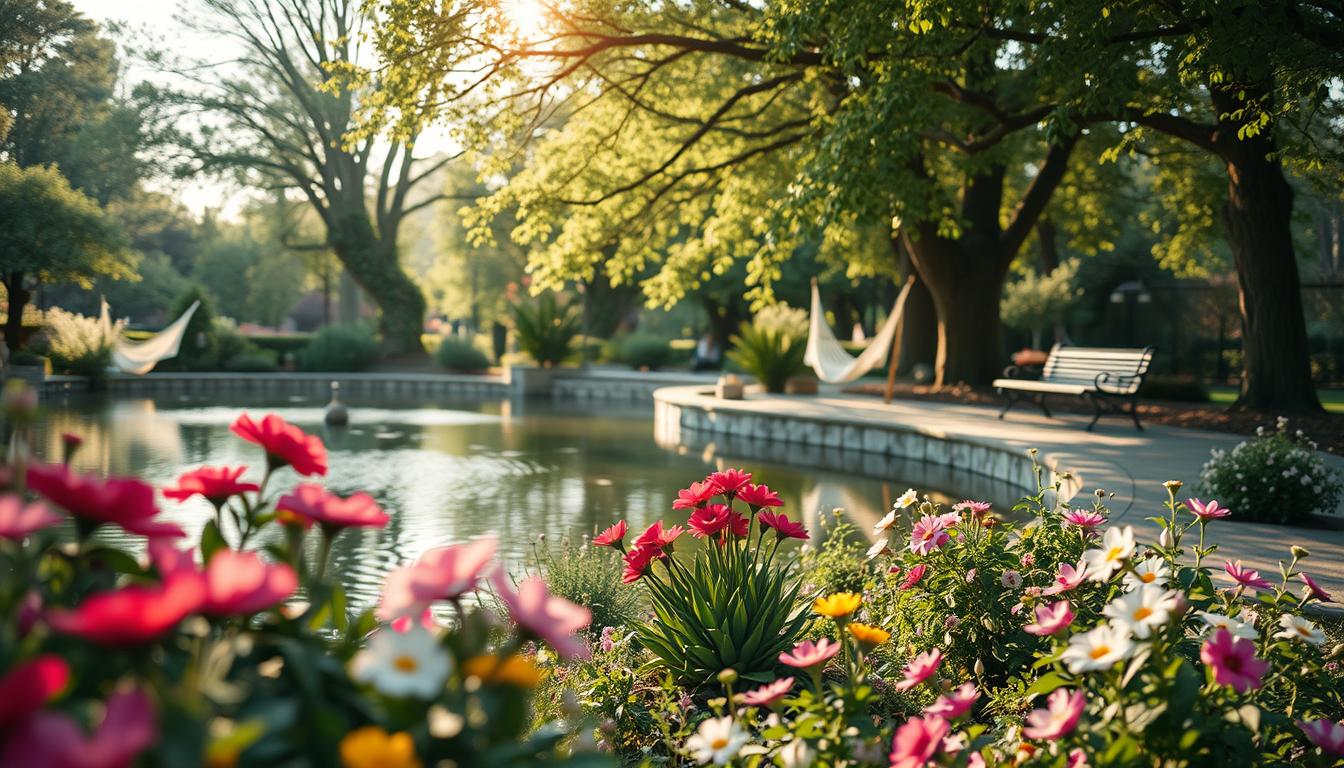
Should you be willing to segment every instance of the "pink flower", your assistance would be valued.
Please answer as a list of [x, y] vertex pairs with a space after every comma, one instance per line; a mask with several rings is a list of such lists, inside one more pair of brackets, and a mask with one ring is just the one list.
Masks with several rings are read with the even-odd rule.
[[517, 593], [513, 591], [503, 567], [494, 572], [493, 583], [499, 598], [507, 607], [514, 623], [526, 633], [546, 642], [563, 658], [589, 658], [589, 646], [574, 634], [591, 622], [591, 610], [550, 593], [544, 581], [538, 576], [529, 577], [519, 583]]
[[223, 505], [230, 497], [247, 492], [257, 492], [259, 488], [258, 484], [238, 481], [247, 468], [241, 467], [204, 467], [185, 473], [178, 478], [177, 487], [163, 489], [163, 496], [182, 502], [195, 495], [200, 495], [216, 506]]
[[809, 639], [795, 645], [791, 652], [782, 652], [779, 657], [779, 661], [786, 665], [801, 669], [810, 669], [824, 664], [839, 653], [841, 645], [826, 637], [815, 643]]
[[969, 500], [964, 500], [952, 506], [953, 511], [968, 512], [978, 519], [983, 518], [990, 510], [992, 506], [990, 502], [984, 502]]
[[1089, 764], [1086, 753], [1082, 748], [1075, 748], [1068, 753], [1066, 768], [1088, 768]]
[[69, 679], [69, 669], [67, 663], [55, 654], [43, 654], [19, 663], [0, 679], [0, 732], [27, 718], [65, 689]]
[[961, 523], [961, 518], [959, 513], [955, 512], [950, 512], [937, 516], [937, 519], [944, 528], [950, 529], [954, 528]]
[[1035, 622], [1025, 625], [1024, 630], [1030, 634], [1041, 636], [1052, 635], [1062, 630], [1070, 625], [1074, 618], [1074, 613], [1068, 600], [1063, 600], [1049, 605], [1036, 605], [1035, 610]]
[[950, 538], [945, 528], [943, 521], [937, 517], [926, 515], [913, 525], [909, 549], [917, 554], [926, 555], [947, 543]]
[[774, 529], [779, 538], [793, 538], [804, 540], [809, 538], [807, 531], [801, 523], [791, 521], [784, 513], [774, 513], [762, 510], [759, 514], [759, 520], [763, 526]]
[[1074, 589], [1086, 579], [1085, 565], [1081, 563], [1076, 567], [1065, 562], [1059, 565], [1059, 573], [1052, 584], [1043, 590], [1043, 595], [1057, 595]]
[[1235, 562], [1228, 561], [1225, 565], [1225, 571], [1231, 579], [1240, 586], [1262, 591], [1267, 591], [1272, 589], [1270, 582], [1260, 576], [1257, 570], [1242, 567], [1240, 560]]
[[0, 766], [50, 766], [54, 768], [125, 768], [133, 763], [138, 755], [156, 742], [159, 736], [152, 705], [147, 694], [139, 689], [114, 693], [108, 697], [101, 722], [90, 737], [69, 715], [50, 711], [39, 712], [14, 730], [0, 758]]
[[[716, 503], [703, 506], [696, 509], [691, 515], [688, 521], [688, 526], [693, 537], [707, 538], [718, 534], [729, 527], [733, 522], [732, 517], [734, 513], [728, 505]], [[741, 518], [745, 524], [745, 518]]]
[[1299, 576], [1300, 579], [1306, 587], [1306, 591], [1309, 596], [1322, 602], [1331, 602], [1332, 598], [1313, 578], [1303, 571]]
[[942, 651], [936, 648], [930, 651], [918, 655], [905, 667], [903, 679], [895, 684], [895, 689], [899, 691], [905, 691], [913, 688], [927, 680], [936, 673], [942, 659]]
[[283, 563], [266, 563], [256, 552], [243, 552], [221, 549], [212, 556], [204, 571], [206, 598], [200, 610], [205, 614], [215, 616], [229, 616], [250, 615], [270, 608], [282, 602], [294, 593], [298, 585], [298, 578], [293, 568]]
[[318, 437], [308, 434], [274, 414], [268, 414], [259, 423], [252, 420], [245, 412], [231, 426], [231, 430], [238, 436], [263, 448], [267, 456], [268, 468], [277, 469], [289, 465], [302, 476], [325, 475], [328, 469], [328, 460], [326, 448]]
[[597, 546], [606, 546], [617, 547], [621, 546], [628, 530], [627, 524], [623, 519], [609, 527], [593, 538], [593, 544]]
[[711, 500], [719, 492], [710, 480], [700, 482], [693, 482], [689, 488], [678, 491], [678, 499], [673, 502], [672, 506], [674, 510], [693, 509], [703, 506]]
[[380, 620], [389, 621], [408, 616], [417, 616], [428, 610], [433, 602], [441, 600], [454, 600], [475, 590], [486, 566], [496, 553], [497, 541], [492, 536], [463, 544], [431, 549], [422, 554], [415, 563], [394, 569], [387, 576], [377, 614]]
[[967, 682], [947, 694], [939, 696], [935, 702], [924, 710], [925, 715], [939, 717], [951, 720], [966, 714], [978, 699], [980, 695], [974, 683]]
[[1107, 519], [1104, 515], [1092, 510], [1068, 509], [1063, 513], [1063, 521], [1066, 525], [1070, 525], [1090, 531], [1105, 523]]
[[655, 546], [635, 546], [622, 556], [625, 563], [622, 580], [626, 584], [634, 583], [642, 578], [649, 566], [654, 560], [666, 557], [661, 549]]
[[741, 703], [750, 706], [771, 706], [786, 696], [790, 691], [795, 681], [795, 677], [784, 677], [740, 695], [739, 699]]
[[706, 481], [715, 488], [717, 493], [731, 496], [735, 495], [745, 487], [751, 483], [752, 475], [739, 469], [729, 468], [709, 475]]
[[1301, 728], [1311, 742], [1320, 748], [1325, 754], [1336, 757], [1344, 757], [1344, 723], [1337, 723], [1327, 719], [1320, 719], [1312, 721], [1297, 721], [1297, 725]]
[[1240, 693], [1259, 688], [1264, 674], [1270, 667], [1269, 663], [1256, 657], [1254, 643], [1248, 639], [1236, 638], [1225, 628], [1219, 628], [1211, 639], [1205, 642], [1201, 649], [1201, 661], [1213, 668], [1215, 683], [1226, 685]]
[[910, 569], [906, 577], [898, 589], [902, 591], [907, 590], [915, 586], [924, 577], [928, 567], [924, 564], [918, 564]]
[[48, 611], [45, 618], [47, 624], [56, 632], [77, 636], [94, 643], [111, 646], [136, 645], [152, 641], [164, 635], [186, 616], [198, 610], [206, 599], [206, 586], [199, 574], [187, 572], [169, 574], [160, 584], [137, 584], [92, 595], [74, 609], [53, 609]]
[[154, 520], [159, 513], [155, 503], [155, 493], [152, 486], [133, 478], [110, 478], [103, 480], [91, 475], [78, 475], [61, 465], [32, 465], [27, 470], [28, 487], [48, 500], [79, 518], [89, 521], [95, 526], [106, 523], [114, 523], [130, 533], [153, 537], [180, 537], [185, 535], [179, 526]]
[[1186, 501], [1187, 506], [1196, 517], [1202, 520], [1225, 518], [1231, 514], [1228, 508], [1219, 506], [1217, 500], [1211, 500], [1207, 504], [1196, 498], [1191, 498]]
[[1015, 570], [1006, 570], [1001, 574], [1000, 581], [1001, 585], [1010, 589], [1017, 589], [1022, 585], [1023, 581], [1021, 574]]
[[36, 532], [59, 524], [63, 518], [38, 501], [25, 505], [18, 495], [2, 495], [0, 499], [0, 538], [20, 540]]
[[1023, 734], [1028, 738], [1054, 741], [1073, 731], [1086, 707], [1086, 696], [1081, 690], [1071, 692], [1065, 689], [1057, 689], [1047, 698], [1047, 707], [1033, 710], [1027, 716]]
[[686, 530], [679, 525], [664, 529], [661, 521], [654, 521], [633, 543], [634, 548], [651, 547], [661, 549], [669, 545]]
[[784, 505], [778, 494], [763, 484], [748, 484], [739, 490], [736, 498], [749, 505], [752, 509], [757, 511], [765, 507], [780, 507]]
[[302, 483], [278, 500], [276, 506], [277, 517], [283, 522], [299, 524], [306, 528], [316, 522], [325, 527], [337, 528], [352, 527], [384, 527], [390, 518], [368, 493], [359, 492], [347, 498], [341, 498], [315, 483]]
[[893, 738], [892, 749], [889, 757], [891, 768], [921, 768], [931, 762], [935, 756], [943, 751], [943, 745], [950, 728], [948, 721], [938, 717], [924, 717], [922, 718], [911, 718], [898, 728]]

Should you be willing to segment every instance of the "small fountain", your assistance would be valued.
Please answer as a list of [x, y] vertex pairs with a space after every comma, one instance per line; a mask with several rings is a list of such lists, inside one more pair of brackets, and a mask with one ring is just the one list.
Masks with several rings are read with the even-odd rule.
[[346, 426], [349, 421], [348, 409], [339, 399], [339, 382], [334, 381], [330, 383], [331, 391], [331, 399], [324, 409], [324, 422], [330, 426]]

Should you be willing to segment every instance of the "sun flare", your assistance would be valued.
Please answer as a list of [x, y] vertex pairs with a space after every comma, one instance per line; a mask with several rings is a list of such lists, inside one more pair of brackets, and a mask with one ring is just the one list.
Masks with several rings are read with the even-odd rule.
[[545, 39], [548, 35], [549, 15], [549, 5], [543, 0], [501, 0], [501, 9], [517, 37], [522, 41], [533, 42]]

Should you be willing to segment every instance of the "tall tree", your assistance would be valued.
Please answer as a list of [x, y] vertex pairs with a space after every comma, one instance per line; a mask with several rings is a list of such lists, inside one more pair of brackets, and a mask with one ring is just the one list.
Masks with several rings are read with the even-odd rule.
[[136, 257], [126, 249], [124, 237], [118, 227], [91, 198], [71, 188], [67, 180], [55, 169], [41, 166], [24, 169], [7, 162], [0, 162], [0, 281], [7, 291], [8, 313], [3, 335], [10, 350], [22, 348], [22, 313], [36, 287], [42, 283], [73, 282], [89, 287], [96, 276], [134, 276]]
[[267, 188], [293, 190], [317, 212], [324, 226], [325, 241], [353, 278], [380, 307], [380, 327], [386, 352], [416, 352], [422, 349], [420, 337], [426, 306], [423, 295], [401, 266], [398, 238], [405, 216], [445, 198], [436, 192], [411, 199], [417, 184], [453, 158], [447, 155], [430, 161], [415, 155], [418, 124], [408, 118], [399, 134], [387, 141], [374, 134], [352, 135], [359, 109], [382, 98], [380, 79], [364, 71], [365, 3], [354, 0], [199, 0], [194, 25], [237, 42], [244, 51], [238, 62], [221, 63], [190, 74], [200, 86], [193, 92], [178, 95], [185, 103], [202, 109], [209, 118], [199, 134], [187, 142], [194, 158], [193, 170], [237, 173]]

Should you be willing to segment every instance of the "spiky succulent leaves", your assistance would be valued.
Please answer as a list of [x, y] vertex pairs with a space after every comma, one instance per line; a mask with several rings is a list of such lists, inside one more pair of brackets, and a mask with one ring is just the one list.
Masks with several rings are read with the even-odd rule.
[[787, 567], [767, 557], [771, 543], [756, 552], [747, 537], [722, 546], [708, 542], [688, 566], [675, 565], [669, 570], [670, 580], [646, 579], [656, 620], [639, 625], [636, 630], [639, 641], [657, 657], [656, 664], [674, 673], [684, 684], [699, 686], [730, 666], [744, 679], [766, 681], [773, 679], [779, 654], [792, 646], [808, 619], [798, 602], [799, 583]]
[[729, 359], [755, 378], [770, 392], [783, 392], [787, 381], [805, 371], [805, 340], [794, 336], [783, 330], [756, 327], [752, 324], [744, 324], [737, 335], [730, 339], [733, 347], [727, 354]]

